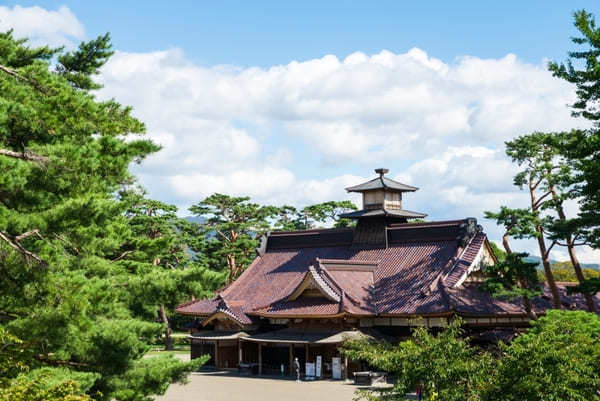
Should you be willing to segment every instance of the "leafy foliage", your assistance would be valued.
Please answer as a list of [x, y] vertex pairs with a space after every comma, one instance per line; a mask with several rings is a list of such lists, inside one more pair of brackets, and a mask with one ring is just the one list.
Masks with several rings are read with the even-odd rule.
[[[16, 40], [8, 32], [0, 34], [0, 170], [11, 173], [0, 175], [0, 334], [5, 345], [0, 356], [2, 396], [8, 399], [61, 399], [83, 400], [91, 396], [99, 400], [119, 399], [125, 389], [133, 391], [136, 399], [145, 399], [196, 367], [176, 360], [149, 370], [140, 361], [148, 349], [147, 342], [161, 333], [165, 327], [135, 310], [132, 290], [140, 279], [179, 258], [184, 269], [184, 250], [180, 248], [171, 230], [152, 237], [148, 228], [166, 229], [175, 210], [171, 206], [155, 204], [132, 195], [118, 198], [114, 195], [135, 183], [128, 167], [160, 148], [143, 137], [145, 126], [131, 115], [131, 108], [122, 106], [113, 100], [97, 101], [91, 89], [98, 88], [92, 77], [112, 53], [108, 34], [83, 44], [73, 53], [64, 53], [59, 49], [29, 48], [24, 40]], [[163, 208], [157, 220], [144, 220], [141, 211]], [[184, 295], [171, 293], [157, 301], [171, 304]], [[148, 375], [145, 382], [133, 380], [141, 371]], [[50, 62], [54, 57], [60, 63], [55, 70]], [[157, 257], [165, 263], [153, 264]]]
[[506, 251], [505, 251], [498, 246], [495, 242], [490, 242], [490, 246], [494, 255], [498, 261], [502, 261], [505, 260], [506, 256]]
[[[575, 274], [571, 262], [565, 261], [567, 262], [556, 262], [552, 264], [552, 268], [553, 274], [555, 278], [558, 282], [570, 282], [575, 283], [579, 281]], [[589, 268], [583, 268], [582, 273], [586, 280], [597, 278], [600, 278], [600, 271], [595, 269]], [[538, 272], [538, 275], [541, 280], [543, 280], [543, 273]]]
[[254, 258], [254, 250], [259, 244], [258, 238], [270, 229], [270, 224], [268, 219], [276, 215], [278, 211], [275, 206], [263, 206], [250, 202], [250, 197], [233, 197], [217, 193], [208, 197], [197, 204], [190, 207], [190, 211], [197, 216], [203, 217], [205, 221], [197, 227], [194, 236], [201, 241], [190, 243], [193, 250], [212, 257], [211, 266], [218, 268], [224, 265], [220, 262], [225, 260], [228, 273], [228, 282], [235, 280]]
[[213, 270], [228, 272], [228, 282], [231, 282], [241, 274], [254, 258], [254, 250], [259, 246], [259, 238], [271, 229], [277, 229], [290, 231], [312, 229], [318, 224], [333, 222], [335, 227], [344, 227], [352, 225], [350, 221], [339, 217], [340, 214], [356, 209], [355, 205], [348, 201], [330, 201], [305, 207], [299, 210], [292, 206], [286, 205], [280, 207], [268, 205], [265, 206], [250, 202], [250, 197], [234, 197], [218, 193], [210, 196], [190, 208], [191, 212], [203, 221], [198, 224], [190, 224], [186, 230], [189, 235], [189, 245], [199, 258], [204, 259]]
[[393, 346], [386, 344], [375, 344], [362, 341], [346, 343], [344, 351], [348, 356], [365, 361], [376, 368], [388, 372], [399, 380], [391, 391], [361, 392], [359, 397], [373, 400], [404, 400], [407, 393], [422, 385], [424, 400], [484, 400], [507, 401], [536, 400], [548, 401], [565, 400], [599, 400], [600, 376], [600, 318], [595, 314], [579, 311], [564, 311], [552, 310], [545, 316], [532, 322], [532, 327], [509, 344], [500, 343], [498, 352], [481, 351], [470, 345], [460, 328], [460, 322], [455, 322], [437, 335], [424, 328], [414, 329], [412, 338]]
[[563, 311], [551, 310], [547, 315], [535, 321], [528, 332], [519, 336], [509, 345], [502, 346], [503, 356], [498, 364], [491, 393], [499, 398], [487, 398], [508, 401], [533, 400], [549, 401], [560, 400], [571, 400], [592, 401], [600, 399], [598, 391], [600, 387], [600, 321], [597, 315], [580, 311]]
[[519, 296], [523, 297], [523, 302], [527, 315], [532, 319], [536, 318], [530, 298], [540, 293], [540, 288], [536, 271], [537, 264], [527, 263], [523, 258], [528, 255], [520, 253], [513, 253], [509, 243], [510, 237], [518, 239], [536, 237], [538, 233], [536, 229], [538, 222], [536, 214], [526, 209], [511, 209], [503, 205], [498, 213], [486, 211], [484, 217], [496, 220], [497, 224], [504, 226], [503, 245], [505, 249], [497, 263], [486, 268], [486, 280], [481, 289], [490, 293], [495, 296], [507, 296], [513, 298]]
[[592, 122], [593, 128], [585, 130], [575, 130], [562, 137], [560, 152], [573, 166], [577, 173], [574, 188], [575, 194], [579, 199], [580, 211], [575, 222], [578, 231], [582, 232], [587, 242], [600, 248], [600, 110], [599, 106], [600, 94], [600, 27], [597, 27], [593, 15], [583, 10], [574, 13], [574, 24], [581, 36], [572, 38], [573, 43], [577, 46], [578, 50], [569, 52], [566, 63], [549, 62], [549, 69], [555, 76], [574, 84], [576, 88], [577, 100], [572, 106], [572, 114], [577, 117], [582, 117]]
[[[406, 393], [414, 391], [420, 386], [425, 400], [479, 400], [478, 396], [481, 387], [485, 385], [487, 375], [491, 375], [492, 358], [487, 354], [478, 355], [478, 351], [461, 338], [463, 333], [460, 327], [461, 322], [457, 320], [436, 336], [423, 327], [413, 330], [412, 338], [401, 342], [395, 346], [387, 344], [372, 344], [361, 341], [346, 343], [344, 352], [351, 358], [365, 361], [376, 368], [388, 372], [398, 380], [390, 394], [386, 394], [382, 399], [404, 400]], [[378, 393], [364, 392], [365, 398], [378, 399]]]
[[529, 255], [525, 253], [510, 253], [505, 255], [505, 259], [485, 268], [486, 280], [480, 287], [481, 290], [486, 291], [497, 297], [504, 297], [511, 298], [524, 297], [531, 298], [541, 294], [541, 290], [537, 273], [537, 263], [526, 262], [524, 258]]

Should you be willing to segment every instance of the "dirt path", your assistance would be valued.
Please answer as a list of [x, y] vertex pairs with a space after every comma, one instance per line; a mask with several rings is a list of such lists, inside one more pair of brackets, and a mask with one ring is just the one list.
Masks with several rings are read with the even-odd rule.
[[315, 400], [338, 401], [352, 401], [357, 386], [339, 381], [331, 381], [327, 380], [310, 382], [302, 382], [298, 383], [292, 380], [283, 380], [267, 378], [243, 377], [226, 373], [195, 373], [190, 376], [190, 382], [185, 385], [171, 385], [165, 396], [157, 397], [156, 401], [311, 401]]

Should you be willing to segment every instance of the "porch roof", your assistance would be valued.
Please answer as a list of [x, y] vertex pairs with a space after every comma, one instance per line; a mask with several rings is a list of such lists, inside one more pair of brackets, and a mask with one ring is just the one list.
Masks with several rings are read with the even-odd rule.
[[369, 336], [359, 331], [352, 330], [342, 331], [312, 330], [295, 328], [287, 328], [271, 332], [254, 334], [247, 337], [240, 338], [245, 341], [260, 342], [288, 343], [305, 344], [337, 344], [347, 340], [351, 340], [369, 337]]
[[188, 336], [188, 338], [193, 339], [210, 340], [214, 341], [219, 340], [230, 340], [242, 338], [250, 336], [246, 332], [242, 331], [236, 331], [238, 332], [230, 331], [206, 331], [200, 332]]

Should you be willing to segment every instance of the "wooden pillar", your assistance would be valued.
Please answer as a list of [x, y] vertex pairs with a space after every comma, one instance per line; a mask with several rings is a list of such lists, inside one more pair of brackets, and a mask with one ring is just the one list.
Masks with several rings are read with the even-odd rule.
[[309, 363], [309, 345], [307, 342], [305, 345], [305, 363]]
[[215, 359], [215, 366], [218, 370], [219, 366], [218, 359], [218, 341], [219, 340], [215, 341], [215, 347], [214, 351]]
[[294, 359], [293, 352], [293, 345], [294, 344], [290, 343], [289, 348], [289, 375], [292, 376], [294, 375], [293, 360]]
[[262, 373], [262, 343], [259, 342], [258, 345], [258, 374], [261, 375]]
[[239, 364], [243, 363], [242, 345], [242, 340], [238, 339], [238, 362]]

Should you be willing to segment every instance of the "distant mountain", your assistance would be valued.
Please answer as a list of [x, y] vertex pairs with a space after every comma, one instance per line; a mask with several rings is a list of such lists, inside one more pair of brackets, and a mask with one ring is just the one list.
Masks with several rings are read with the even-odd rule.
[[200, 224], [204, 222], [205, 220], [205, 218], [200, 216], [188, 216], [183, 218], [190, 223], [196, 223]]
[[[600, 263], [581, 263], [582, 268], [588, 268], [596, 270], [600, 270]], [[525, 260], [532, 263], [537, 263], [541, 267], [542, 265], [541, 258], [536, 256], [528, 256]], [[551, 264], [558, 263], [558, 261], [554, 260], [550, 260]]]

